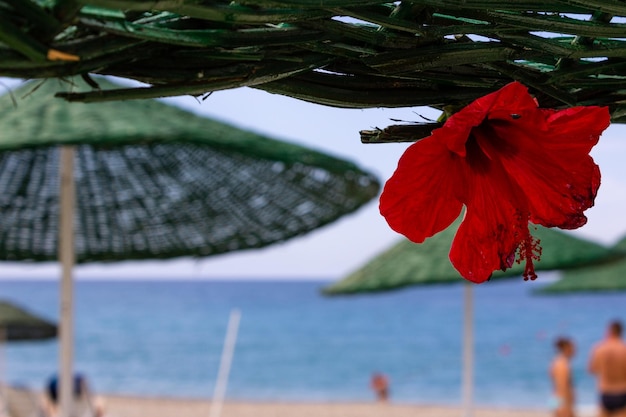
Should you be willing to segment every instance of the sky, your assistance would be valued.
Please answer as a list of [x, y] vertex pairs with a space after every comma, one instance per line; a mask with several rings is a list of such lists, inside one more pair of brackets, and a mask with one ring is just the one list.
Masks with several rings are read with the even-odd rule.
[[[75, 275], [78, 279], [103, 278], [117, 279], [124, 278], [149, 279], [177, 278], [196, 279], [340, 279], [353, 271], [400, 240], [401, 236], [391, 230], [378, 212], [378, 201], [375, 199], [354, 213], [343, 217], [336, 222], [303, 236], [262, 249], [250, 250], [216, 256], [200, 260], [185, 258], [167, 261], [123, 262], [112, 264], [92, 264], [77, 267]], [[306, 102], [249, 88], [213, 92], [204, 102], [191, 97], [170, 98], [163, 101], [203, 116], [212, 118], [279, 139], [304, 145], [356, 163], [362, 168], [376, 175], [382, 183], [391, 176], [402, 153], [411, 144], [361, 144], [359, 131], [396, 124], [397, 120], [420, 121], [422, 116], [435, 120], [440, 112], [427, 108], [383, 108], [360, 110], [335, 108]], [[626, 168], [623, 161], [626, 154], [626, 126], [612, 125], [604, 133], [592, 154], [602, 173], [602, 183], [594, 207], [586, 211], [589, 222], [571, 234], [610, 245], [626, 234]], [[0, 276], [20, 278], [57, 278], [61, 272], [57, 265], [3, 263]], [[4, 85], [14, 85], [14, 80], [0, 79]]]

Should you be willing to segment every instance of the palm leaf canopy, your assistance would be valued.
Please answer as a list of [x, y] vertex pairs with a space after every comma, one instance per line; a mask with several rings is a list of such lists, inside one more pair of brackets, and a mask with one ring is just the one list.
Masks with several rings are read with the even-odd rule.
[[[75, 241], [77, 262], [207, 256], [247, 248], [257, 248], [311, 231], [355, 210], [378, 194], [379, 185], [376, 178], [349, 162], [299, 146], [276, 140], [196, 115], [154, 100], [114, 102], [95, 104], [69, 103], [53, 97], [60, 84], [55, 79], [41, 84], [34, 82], [0, 98], [0, 260], [48, 261], [57, 259], [59, 203], [59, 144], [76, 145], [75, 169], [76, 193]], [[99, 78], [98, 82], [103, 88], [116, 86]]]
[[56, 337], [57, 333], [57, 326], [45, 319], [37, 316], [17, 305], [4, 301], [0, 301], [0, 330], [4, 333], [2, 338], [9, 341], [24, 340], [47, 339]]
[[[564, 271], [561, 278], [556, 282], [548, 285], [536, 291], [541, 294], [559, 294], [587, 292], [613, 292], [626, 290], [626, 260], [619, 260], [619, 261], [603, 265], [598, 265], [570, 271]], [[617, 251], [626, 252], [626, 237], [624, 237], [612, 248]]]
[[[540, 0], [516, 1], [488, 0], [423, 0], [401, 1], [359, 0], [210, 0], [144, 1], [130, 0], [18, 0], [0, 2], [0, 76], [19, 78], [51, 78], [90, 74], [113, 75], [148, 83], [149, 87], [115, 88], [102, 92], [78, 91], [63, 95], [69, 100], [92, 101], [204, 94], [214, 91], [246, 86], [330, 106], [356, 108], [428, 106], [440, 109], [462, 106], [514, 80], [527, 85], [543, 107], [562, 108], [578, 105], [610, 106], [613, 122], [626, 122], [626, 78], [625, 3], [615, 0]], [[416, 140], [427, 135], [437, 124], [428, 122], [425, 127], [410, 125], [392, 132], [366, 131], [364, 141]]]
[[[463, 282], [462, 278], [449, 261], [448, 255], [457, 227], [458, 222], [420, 244], [416, 244], [404, 239], [367, 263], [362, 267], [341, 280], [324, 289], [325, 293], [329, 295], [387, 291], [413, 285], [425, 285]], [[573, 236], [560, 231], [539, 226], [533, 226], [532, 235], [539, 239], [542, 247], [541, 261], [535, 262], [536, 271], [575, 268], [592, 263], [604, 262], [615, 259], [619, 254], [600, 245]], [[524, 264], [516, 264], [506, 271], [495, 271], [491, 279], [522, 276]]]

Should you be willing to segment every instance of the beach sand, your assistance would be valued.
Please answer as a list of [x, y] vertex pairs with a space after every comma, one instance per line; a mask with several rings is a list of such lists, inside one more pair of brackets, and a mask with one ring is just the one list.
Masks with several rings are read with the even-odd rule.
[[[223, 403], [221, 417], [413, 417], [417, 416], [440, 417], [461, 417], [463, 413], [461, 407], [451, 407], [434, 405], [382, 404], [362, 402], [354, 403], [333, 402], [328, 403], [280, 402], [236, 402]], [[209, 417], [210, 402], [203, 400], [190, 400], [167, 398], [157, 398], [109, 395], [103, 397], [106, 407], [106, 417]], [[477, 406], [474, 410], [473, 417], [551, 417], [549, 410], [530, 409], [489, 408]]]

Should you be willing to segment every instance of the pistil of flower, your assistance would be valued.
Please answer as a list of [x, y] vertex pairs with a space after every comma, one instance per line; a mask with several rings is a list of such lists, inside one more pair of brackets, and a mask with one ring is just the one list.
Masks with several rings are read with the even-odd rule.
[[539, 261], [541, 256], [542, 250], [540, 244], [540, 240], [534, 237], [528, 231], [525, 238], [521, 240], [518, 250], [519, 258], [517, 262], [520, 263], [525, 261], [526, 263], [523, 275], [523, 280], [535, 280], [537, 277], [534, 267], [533, 261]]

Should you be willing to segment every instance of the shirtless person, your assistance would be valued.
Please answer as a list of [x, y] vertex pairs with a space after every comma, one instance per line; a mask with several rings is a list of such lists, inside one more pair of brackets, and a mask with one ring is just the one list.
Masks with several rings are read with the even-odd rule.
[[626, 417], [626, 345], [621, 338], [622, 334], [622, 324], [618, 321], [613, 321], [609, 325], [605, 340], [598, 343], [594, 348], [591, 355], [589, 365], [589, 371], [597, 377], [597, 385], [600, 397], [600, 415], [603, 417], [609, 416], [614, 417]]
[[575, 398], [570, 363], [570, 359], [575, 355], [575, 347], [572, 341], [566, 338], [558, 338], [555, 344], [557, 350], [557, 354], [552, 363], [550, 369], [550, 376], [553, 384], [554, 394], [554, 417], [574, 417], [574, 404]]

